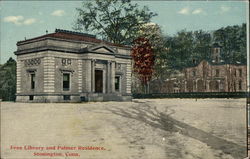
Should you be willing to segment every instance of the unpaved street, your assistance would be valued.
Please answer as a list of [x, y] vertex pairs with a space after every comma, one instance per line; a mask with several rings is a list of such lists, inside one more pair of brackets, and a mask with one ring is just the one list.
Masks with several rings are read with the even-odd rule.
[[[15, 103], [1, 102], [1, 157], [5, 159], [28, 159], [32, 158], [53, 159], [71, 158], [88, 159], [193, 159], [241, 159], [246, 157], [246, 116], [245, 107], [246, 103], [245, 99], [197, 99], [154, 99], [136, 99], [131, 102], [103, 102], [81, 103], [70, 104], [66, 103], [53, 104], [35, 103]], [[95, 147], [102, 147], [104, 150], [78, 150], [79, 146], [84, 147], [90, 146]], [[49, 156], [53, 153], [61, 154], [59, 155]], [[64, 146], [69, 149], [63, 149]]]

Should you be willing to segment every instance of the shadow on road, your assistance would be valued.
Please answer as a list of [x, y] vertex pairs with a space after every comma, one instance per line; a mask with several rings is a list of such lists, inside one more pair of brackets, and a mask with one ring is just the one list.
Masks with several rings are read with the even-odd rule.
[[216, 150], [220, 150], [224, 152], [226, 154], [228, 154], [235, 158], [244, 158], [246, 155], [246, 147], [237, 144], [223, 139], [215, 136], [202, 130], [198, 129], [187, 124], [179, 121], [171, 117], [171, 114], [175, 113], [174, 112], [174, 111], [167, 110], [163, 113], [164, 112], [159, 112], [156, 108], [151, 106], [146, 103], [139, 102], [138, 105], [130, 108], [108, 108], [108, 110], [112, 112], [114, 114], [127, 118], [133, 119], [138, 121], [143, 122], [155, 128], [157, 128], [170, 132], [178, 132], [183, 135], [187, 136], [200, 141], [207, 144], [207, 145]]

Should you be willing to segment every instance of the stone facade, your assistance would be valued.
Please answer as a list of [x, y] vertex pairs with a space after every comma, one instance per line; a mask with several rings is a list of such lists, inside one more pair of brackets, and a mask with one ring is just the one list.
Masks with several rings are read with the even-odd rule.
[[225, 63], [221, 56], [223, 52], [222, 48], [218, 43], [214, 43], [212, 47], [211, 54], [211, 61], [204, 61], [206, 60], [201, 61], [198, 65], [184, 69], [183, 73], [185, 74], [184, 80], [183, 85], [184, 83], [184, 92], [245, 92], [247, 88], [247, 66], [236, 62], [236, 64], [229, 64]]
[[130, 49], [129, 47], [117, 45], [97, 39], [92, 35], [62, 30], [56, 30], [56, 32], [51, 34], [47, 34], [39, 37], [17, 42], [17, 50], [15, 53], [17, 56], [17, 96], [16, 101], [21, 102], [70, 102], [93, 101], [103, 101], [116, 100], [120, 101], [127, 100], [131, 100], [131, 64]]
[[246, 80], [247, 74], [247, 69], [246, 65], [226, 64], [214, 63], [210, 63], [204, 60], [197, 65], [198, 66], [186, 68], [184, 71], [185, 75], [184, 82], [184, 92], [245, 92], [247, 88], [247, 78]]
[[247, 88], [247, 65], [214, 63], [203, 60], [197, 65], [193, 67], [184, 68], [183, 73], [178, 74], [178, 77], [172, 77], [164, 81], [158, 81], [156, 80], [151, 82], [150, 93], [168, 93], [191, 92], [246, 92]]

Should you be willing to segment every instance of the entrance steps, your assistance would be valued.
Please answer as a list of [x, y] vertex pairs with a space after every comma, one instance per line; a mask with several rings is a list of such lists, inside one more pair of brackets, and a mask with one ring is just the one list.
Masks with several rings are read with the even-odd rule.
[[86, 100], [84, 101], [97, 101], [95, 102], [104, 101], [131, 101], [132, 99], [133, 98], [129, 95], [125, 95], [125, 96], [120, 94], [114, 93], [109, 93], [105, 94], [101, 93], [88, 93], [90, 94], [86, 94]]

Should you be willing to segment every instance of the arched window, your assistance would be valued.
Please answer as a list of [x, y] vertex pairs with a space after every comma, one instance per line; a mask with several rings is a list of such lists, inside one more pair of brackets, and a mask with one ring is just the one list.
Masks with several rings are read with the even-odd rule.
[[192, 73], [193, 77], [197, 76], [196, 75], [196, 70], [193, 70]]
[[242, 90], [242, 81], [240, 80], [238, 84], [239, 91], [240, 90]]
[[242, 69], [239, 69], [239, 77], [242, 77]]
[[216, 73], [215, 71], [216, 75], [214, 76], [219, 77], [220, 71], [219, 69], [216, 69]]
[[217, 80], [215, 83], [215, 89], [218, 90], [219, 90], [219, 82]]
[[219, 62], [219, 57], [217, 55], [215, 61], [218, 62]]
[[236, 82], [233, 83], [234, 91], [236, 91]]

